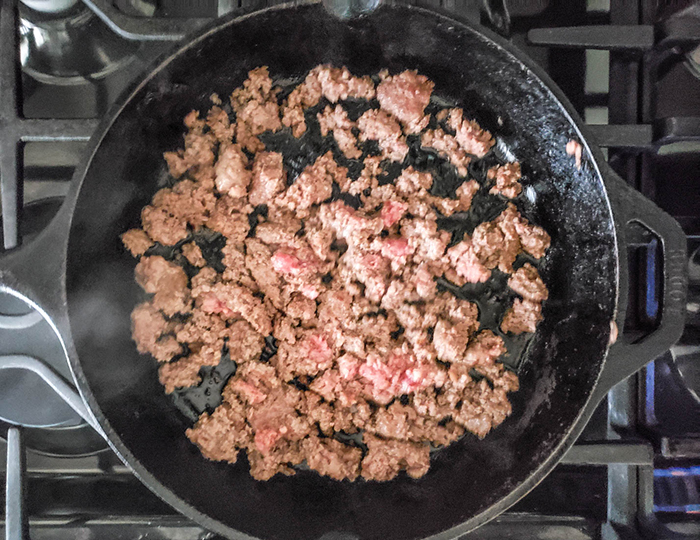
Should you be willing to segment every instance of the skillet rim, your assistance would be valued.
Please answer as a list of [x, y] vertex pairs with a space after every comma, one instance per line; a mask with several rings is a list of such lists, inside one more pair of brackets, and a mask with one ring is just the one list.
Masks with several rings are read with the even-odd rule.
[[[610, 198], [608, 176], [602, 171], [605, 162], [602, 152], [597, 146], [589, 144], [590, 139], [587, 128], [569, 100], [544, 70], [521, 50], [490, 30], [442, 9], [408, 5], [396, 0], [383, 2], [378, 9], [407, 9], [463, 26], [470, 32], [492, 43], [506, 53], [511, 61], [520, 65], [530, 72], [555, 101], [577, 135], [582, 148], [593, 158], [589, 161], [600, 182], [612, 228], [613, 249], [615, 256], [615, 296], [613, 306], [613, 320], [617, 319], [619, 310], [621, 271], [619, 230]], [[89, 142], [80, 163], [76, 168], [70, 190], [65, 201], [65, 212], [70, 213], [64, 253], [66, 269], [68, 264], [68, 247], [73, 227], [74, 212], [82, 187], [94, 158], [107, 134], [122, 112], [152, 78], [186, 51], [220, 31], [233, 25], [243, 23], [249, 18], [272, 11], [320, 4], [321, 0], [298, 0], [261, 9], [233, 12], [208, 24], [175, 45], [144, 67], [143, 71], [126, 87], [100, 122]], [[65, 343], [70, 368], [80, 393], [101, 428], [111, 448], [143, 484], [174, 509], [213, 532], [241, 540], [256, 540], [256, 538], [232, 528], [193, 507], [164, 485], [141, 464], [113, 429], [100, 407], [83, 372], [74, 342], [70, 334]], [[607, 362], [609, 345], [604, 352], [595, 384], [591, 387], [588, 397], [557, 447], [529, 473], [528, 477], [502, 498], [479, 513], [458, 525], [426, 538], [424, 540], [446, 540], [456, 538], [486, 523], [517, 502], [547, 476], [577, 439], [597, 405], [596, 391]], [[67, 279], [61, 281], [63, 297], [67, 303]]]

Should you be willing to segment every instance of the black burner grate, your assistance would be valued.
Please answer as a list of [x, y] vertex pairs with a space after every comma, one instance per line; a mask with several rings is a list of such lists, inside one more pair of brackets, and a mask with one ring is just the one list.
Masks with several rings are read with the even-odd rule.
[[[561, 2], [554, 0], [412, 0], [412, 3], [458, 11], [475, 21], [480, 19], [502, 32], [511, 27], [513, 40], [540, 59], [580, 111], [589, 104], [608, 106], [610, 125], [589, 125], [594, 140], [609, 151], [610, 164], [631, 184], [678, 217], [696, 247], [700, 242], [700, 176], [700, 149], [682, 162], [659, 149], [683, 143], [700, 143], [700, 106], [659, 73], [667, 73], [669, 64], [675, 64], [700, 45], [700, 13], [680, 2], [677, 10], [658, 10], [655, 0], [610, 0], [609, 13], [588, 13], [585, 0]], [[670, 355], [614, 389], [561, 465], [530, 495], [504, 515], [468, 536], [475, 539], [506, 538], [515, 534], [527, 538], [618, 538], [673, 537], [654, 515], [654, 494], [679, 493], [677, 486], [669, 484], [672, 474], [658, 473], [655, 485], [654, 462], [663, 459], [668, 466], [700, 464], [700, 445], [683, 431], [666, 433], [658, 429], [660, 410], [649, 410], [674, 363]], [[214, 538], [153, 497], [109, 452], [68, 460], [30, 454], [28, 458], [27, 509], [33, 539], [61, 540], [69, 538]], [[22, 210], [22, 146], [28, 142], [87, 141], [98, 123], [95, 119], [35, 119], [22, 116], [16, 2], [4, 1], [0, 3], [0, 184], [4, 249], [16, 248], [22, 241], [18, 226]], [[114, 31], [125, 38], [147, 41], [175, 41], [212, 20], [210, 1], [204, 17], [135, 17], [118, 10], [110, 0], [82, 0]], [[583, 87], [586, 48], [610, 51], [610, 82], [608, 95], [586, 96]], [[653, 296], [643, 278], [632, 304], [653, 305], [644, 322], [638, 314], [631, 327], [643, 330], [654, 321]], [[634, 258], [647, 272], [655, 267], [653, 239], [641, 234]], [[680, 176], [694, 164], [697, 172], [686, 176], [684, 190], [696, 190], [695, 203], [674, 192], [664, 173], [671, 171]], [[233, 9], [252, 9], [264, 6], [265, 0], [218, 1], [216, 16]], [[670, 90], [672, 103], [684, 96], [691, 101], [688, 109], [673, 108], [658, 99]], [[158, 3], [163, 14], [183, 13], [173, 0]], [[485, 15], [479, 15], [478, 6], [490, 6]], [[502, 9], [511, 6], [512, 21]], [[671, 408], [679, 403], [671, 396]]]

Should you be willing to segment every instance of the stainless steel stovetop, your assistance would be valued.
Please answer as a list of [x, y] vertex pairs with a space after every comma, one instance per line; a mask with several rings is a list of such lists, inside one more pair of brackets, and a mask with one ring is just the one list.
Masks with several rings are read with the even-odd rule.
[[[555, 539], [700, 538], [700, 331], [700, 4], [679, 0], [413, 0], [418, 4], [453, 10], [505, 33], [543, 65], [584, 117], [617, 173], [679, 220], [688, 237], [690, 278], [689, 314], [682, 342], [612, 391], [595, 414], [582, 436], [555, 471], [527, 497], [500, 517], [467, 536], [471, 539], [511, 538]], [[0, 1], [0, 178], [4, 250], [32, 240], [58, 210], [86, 140], [119, 91], [153, 59], [194, 28], [233, 9], [265, 5], [258, 0], [113, 0], [27, 0], [16, 8], [13, 0]], [[35, 375], [17, 370], [0, 371], [0, 417], [62, 418], [61, 426], [22, 429], [26, 452], [25, 511], [32, 539], [203, 539], [215, 536], [179, 515], [140, 484], [94, 432]], [[47, 322], [13, 297], [0, 294], [0, 354], [26, 354], [42, 360], [69, 379], [70, 374], [57, 339]], [[642, 335], [654, 328], [658, 317], [656, 239], [641, 232], [631, 254], [631, 276], [636, 276], [625, 331]], [[6, 434], [10, 424], [0, 421], [0, 434]]]

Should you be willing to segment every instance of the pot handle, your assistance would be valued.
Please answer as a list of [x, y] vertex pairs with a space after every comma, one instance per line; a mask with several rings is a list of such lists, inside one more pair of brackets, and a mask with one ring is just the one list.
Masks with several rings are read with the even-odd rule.
[[[601, 400], [613, 386], [628, 377], [665, 352], [679, 339], [683, 331], [686, 311], [687, 267], [687, 255], [686, 236], [678, 222], [651, 201], [632, 188], [607, 166], [605, 176], [619, 236], [620, 262], [620, 304], [625, 309], [620, 309], [615, 323], [620, 330], [617, 341], [610, 347], [604, 367], [596, 387], [596, 396]], [[658, 327], [649, 334], [640, 339], [633, 340], [622, 333], [626, 312], [626, 297], [629, 287], [627, 264], [627, 248], [629, 243], [625, 235], [626, 225], [635, 222], [641, 224], [657, 237], [661, 247], [662, 259], [660, 272], [661, 288], [660, 314]]]

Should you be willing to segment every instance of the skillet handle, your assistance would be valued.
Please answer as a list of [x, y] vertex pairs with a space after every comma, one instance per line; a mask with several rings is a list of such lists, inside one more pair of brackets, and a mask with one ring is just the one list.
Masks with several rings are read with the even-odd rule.
[[[65, 199], [58, 213], [42, 232], [30, 242], [0, 255], [0, 291], [20, 298], [36, 310], [23, 317], [0, 317], [0, 325], [4, 328], [22, 328], [30, 326], [43, 317], [53, 328], [62, 344], [64, 350], [69, 357], [76, 354], [71, 336], [65, 288], [66, 270], [66, 254], [70, 221], [75, 199], [74, 189]], [[49, 386], [84, 418], [93, 428], [98, 426], [87, 411], [78, 391], [54, 373], [51, 368], [41, 361], [32, 358], [16, 356], [0, 357], [0, 369], [9, 368], [30, 370], [42, 377]]]
[[21, 298], [43, 314], [55, 328], [64, 344], [69, 335], [68, 316], [65, 294], [65, 262], [71, 216], [75, 200], [75, 189], [71, 189], [58, 212], [47, 226], [30, 242], [0, 254], [0, 290]]
[[687, 249], [685, 232], [674, 219], [648, 199], [627, 185], [624, 181], [608, 168], [604, 173], [620, 237], [620, 305], [626, 307], [626, 298], [629, 288], [627, 261], [628, 240], [624, 237], [627, 224], [636, 222], [650, 230], [659, 240], [662, 253], [660, 314], [658, 327], [648, 335], [635, 341], [624, 335], [621, 330], [624, 324], [626, 308], [619, 311], [616, 323], [620, 330], [617, 342], [612, 345], [596, 388], [596, 397], [602, 399], [613, 386], [628, 377], [665, 352], [680, 338], [683, 331], [686, 311], [687, 271]]

